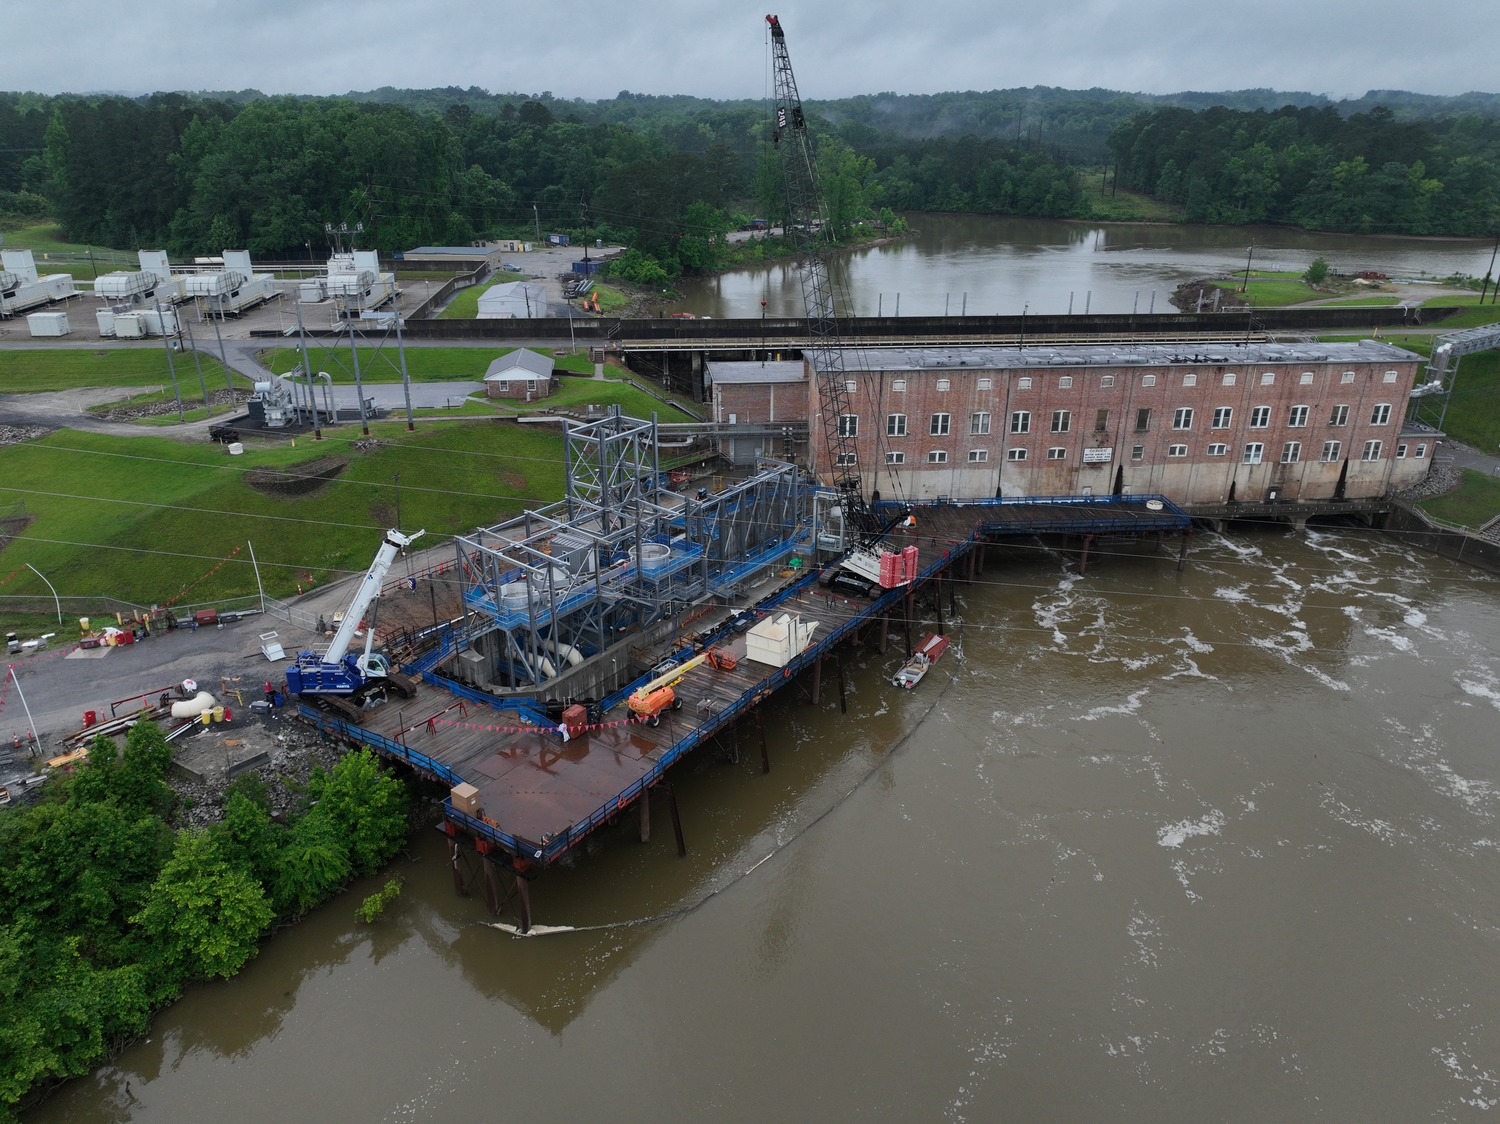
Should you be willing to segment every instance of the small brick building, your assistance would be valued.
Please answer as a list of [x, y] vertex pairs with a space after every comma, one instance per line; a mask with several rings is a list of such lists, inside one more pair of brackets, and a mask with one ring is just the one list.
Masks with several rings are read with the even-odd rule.
[[552, 373], [555, 365], [554, 360], [526, 348], [519, 348], [495, 360], [489, 365], [484, 380], [487, 397], [531, 401], [550, 396], [552, 387]]

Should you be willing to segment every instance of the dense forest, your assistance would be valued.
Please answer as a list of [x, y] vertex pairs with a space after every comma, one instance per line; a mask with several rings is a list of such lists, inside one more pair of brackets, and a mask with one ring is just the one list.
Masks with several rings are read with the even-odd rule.
[[[630, 244], [651, 278], [712, 269], [724, 262], [723, 233], [754, 217], [779, 218], [778, 170], [766, 142], [767, 109], [757, 102], [621, 94], [596, 103], [453, 88], [421, 91], [381, 90], [339, 98], [265, 97], [255, 92], [141, 97], [0, 94], [0, 223], [53, 218], [69, 240], [120, 248], [161, 247], [183, 256], [243, 247], [265, 257], [320, 257], [326, 248], [325, 223], [364, 223], [363, 243], [386, 251], [499, 236], [532, 237], [551, 231]], [[1261, 90], [1156, 98], [1112, 92], [1037, 89], [911, 96], [887, 94], [810, 104], [832, 230], [846, 237], [857, 222], [898, 211], [958, 211], [1079, 219], [1098, 217], [1081, 175], [1115, 167], [1114, 186], [1163, 200], [1192, 223], [1284, 223], [1327, 230], [1482, 235], [1500, 228], [1494, 174], [1500, 169], [1500, 99], [1478, 94], [1446, 99], [1390, 92], [1336, 105], [1315, 96]]]
[[233, 976], [257, 950], [260, 939], [274, 923], [300, 917], [350, 880], [383, 867], [404, 841], [408, 827], [406, 791], [366, 750], [344, 756], [329, 772], [315, 771], [305, 790], [305, 805], [288, 825], [271, 819], [261, 783], [250, 773], [232, 785], [222, 821], [206, 828], [174, 827], [178, 800], [165, 780], [173, 750], [155, 724], [143, 721], [131, 729], [121, 753], [109, 738], [97, 738], [77, 773], [52, 780], [41, 803], [0, 813], [0, 1120], [37, 1087], [87, 1072], [115, 1047], [144, 1031], [152, 1011], [176, 998], [190, 981]]
[[1340, 232], [1487, 235], [1500, 230], [1500, 122], [1473, 114], [1432, 122], [1403, 121], [1382, 107], [1344, 118], [1331, 108], [1284, 108], [1273, 111], [1159, 109], [1133, 118], [1116, 130], [1110, 140], [1120, 185], [1182, 206], [1186, 222], [1229, 224], [1273, 223]]

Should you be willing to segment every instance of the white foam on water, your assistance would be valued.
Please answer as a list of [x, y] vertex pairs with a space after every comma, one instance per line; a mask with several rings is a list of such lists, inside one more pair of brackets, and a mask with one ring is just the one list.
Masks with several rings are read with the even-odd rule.
[[1131, 915], [1127, 924], [1127, 933], [1135, 948], [1134, 961], [1143, 967], [1154, 970], [1159, 967], [1160, 955], [1160, 947], [1163, 942], [1164, 934], [1162, 922], [1137, 909]]
[[1221, 586], [1215, 588], [1213, 596], [1222, 601], [1246, 603], [1252, 601], [1247, 592], [1247, 586], [1233, 587]]
[[1379, 818], [1361, 814], [1330, 791], [1325, 793], [1320, 803], [1323, 808], [1335, 820], [1347, 826], [1361, 830], [1388, 844], [1393, 844], [1402, 838], [1402, 834], [1392, 823]]
[[1464, 1091], [1458, 1094], [1458, 1098], [1463, 1104], [1486, 1111], [1500, 1106], [1500, 1078], [1494, 1070], [1487, 1069], [1472, 1060], [1468, 1043], [1449, 1043], [1430, 1049], [1432, 1053], [1458, 1082], [1464, 1087]]
[[1143, 702], [1150, 692], [1149, 687], [1143, 687], [1129, 695], [1123, 703], [1093, 708], [1080, 716], [1079, 721], [1092, 721], [1111, 716], [1121, 716], [1137, 714], [1142, 708]]
[[1160, 846], [1171, 848], [1180, 847], [1188, 838], [1221, 834], [1228, 820], [1222, 811], [1214, 809], [1199, 820], [1184, 820], [1164, 826], [1158, 830], [1158, 842]]
[[1500, 711], [1500, 690], [1492, 677], [1485, 683], [1461, 674], [1457, 678], [1457, 684], [1466, 695], [1487, 701], [1496, 709]]
[[1397, 651], [1406, 652], [1412, 652], [1416, 650], [1414, 642], [1408, 637], [1388, 629], [1366, 628], [1363, 633], [1373, 639], [1381, 640]]

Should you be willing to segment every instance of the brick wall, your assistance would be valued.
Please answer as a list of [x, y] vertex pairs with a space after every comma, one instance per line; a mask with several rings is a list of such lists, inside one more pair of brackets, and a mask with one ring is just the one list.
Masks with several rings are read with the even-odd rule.
[[[1246, 365], [1196, 362], [1173, 365], [1082, 365], [992, 369], [957, 367], [845, 373], [866, 488], [877, 487], [884, 498], [975, 498], [1005, 495], [1104, 494], [1119, 484], [1130, 493], [1161, 492], [1182, 503], [1263, 500], [1273, 488], [1284, 501], [1332, 498], [1343, 475], [1346, 498], [1375, 497], [1425, 473], [1432, 440], [1399, 436], [1418, 361], [1386, 355], [1369, 359], [1259, 361]], [[818, 472], [826, 475], [829, 464], [817, 394], [807, 407]], [[901, 454], [904, 463], [888, 464], [888, 454]], [[1325, 461], [1326, 441], [1339, 445]], [[1398, 445], [1407, 446], [1407, 457], [1396, 460]], [[905, 415], [904, 436], [898, 423], [891, 416]]]

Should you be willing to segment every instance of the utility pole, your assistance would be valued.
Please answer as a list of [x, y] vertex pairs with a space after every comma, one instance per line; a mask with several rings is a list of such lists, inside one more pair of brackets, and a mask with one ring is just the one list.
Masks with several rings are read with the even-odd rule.
[[415, 429], [411, 392], [411, 386], [405, 358], [401, 316], [399, 308], [399, 292], [392, 291], [392, 310], [394, 315], [400, 368], [408, 422], [406, 431], [411, 432]]
[[1240, 289], [1242, 293], [1247, 293], [1251, 270], [1251, 263], [1253, 258], [1254, 244], [1252, 240], [1247, 253], [1247, 261], [1245, 271], [1244, 281]]
[[182, 399], [175, 372], [175, 365], [172, 355], [171, 341], [168, 334], [159, 299], [154, 302], [160, 326], [176, 403], [179, 411], [179, 422], [186, 421]]
[[193, 358], [200, 383], [205, 409], [211, 409], [210, 399], [206, 387], [206, 383], [201, 364], [201, 358], [197, 350], [195, 339], [192, 332], [190, 318], [184, 320], [179, 313], [178, 317], [180, 325], [185, 325], [188, 337], [188, 345], [192, 352]]
[[[1495, 246], [1492, 252], [1491, 261], [1483, 282], [1479, 304], [1483, 305], [1494, 272], [1497, 254], [1500, 254], [1500, 233], [1497, 233]], [[1500, 295], [1500, 280], [1496, 280], [1496, 293]]]

